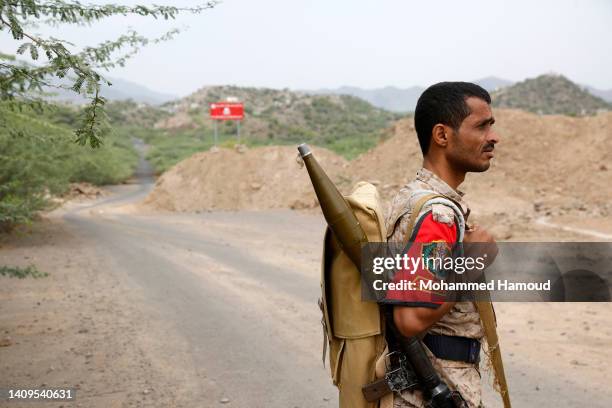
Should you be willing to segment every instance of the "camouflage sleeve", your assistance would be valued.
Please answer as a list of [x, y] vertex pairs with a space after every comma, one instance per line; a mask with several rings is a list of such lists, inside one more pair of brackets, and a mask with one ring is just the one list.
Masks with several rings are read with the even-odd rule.
[[[405, 251], [411, 261], [416, 261], [412, 268], [397, 270], [393, 277], [392, 282], [396, 283], [405, 282], [414, 282], [411, 289], [405, 288], [398, 290], [388, 290], [386, 296], [386, 303], [405, 306], [436, 308], [446, 300], [444, 291], [429, 290], [425, 287], [427, 281], [435, 282], [445, 278], [447, 271], [444, 261], [451, 257], [454, 246], [457, 240], [457, 226], [451, 209], [443, 205], [437, 208], [435, 204], [419, 216], [411, 235], [410, 242]], [[403, 230], [402, 238], [410, 232], [406, 231], [408, 221], [403, 217], [400, 221], [398, 230]]]

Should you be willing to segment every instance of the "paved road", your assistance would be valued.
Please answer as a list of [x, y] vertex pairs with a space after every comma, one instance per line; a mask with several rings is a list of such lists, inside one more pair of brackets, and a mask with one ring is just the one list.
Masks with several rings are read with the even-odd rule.
[[[319, 244], [323, 227], [320, 217], [285, 211], [263, 212], [227, 212], [168, 215], [142, 215], [117, 211], [115, 206], [140, 201], [152, 187], [151, 170], [145, 162], [141, 162], [136, 184], [115, 188], [115, 195], [99, 202], [78, 207], [65, 215], [65, 222], [84, 239], [95, 243], [97, 250], [108, 255], [110, 269], [122, 277], [125, 284], [145, 293], [151, 315], [181, 339], [182, 350], [170, 343], [164, 350], [168, 354], [183, 352], [186, 343], [189, 361], [208, 379], [194, 396], [197, 406], [217, 406], [222, 398], [228, 398], [232, 407], [337, 407], [336, 393], [320, 360], [321, 337], [316, 299], [319, 293], [318, 280]], [[588, 407], [612, 407], [611, 394], [595, 396], [563, 373], [553, 376], [537, 368], [538, 363], [525, 367], [507, 362], [512, 397], [516, 407], [583, 407], [588, 397]], [[490, 390], [486, 394], [486, 400], [495, 400]]]
[[[114, 188], [115, 193], [112, 197], [93, 204], [81, 206], [67, 213], [64, 218], [74, 232], [95, 243], [98, 251], [108, 253], [114, 273], [125, 274], [125, 283], [145, 292], [156, 318], [166, 320], [168, 328], [190, 345], [192, 362], [212, 380], [194, 400], [206, 401], [204, 407], [228, 397], [234, 407], [328, 407], [337, 405], [337, 400], [319, 355], [321, 343], [316, 304], [318, 294], [317, 269], [310, 276], [266, 261], [236, 240], [230, 244], [226, 240], [224, 226], [249, 226], [264, 233], [269, 229], [286, 229], [293, 217], [290, 211], [267, 215], [227, 213], [215, 214], [141, 217], [114, 213], [116, 206], [142, 200], [152, 186], [151, 172], [146, 163], [141, 162], [136, 184]], [[317, 222], [306, 226], [308, 235], [320, 236], [323, 226], [318, 217], [309, 217]], [[215, 223], [215, 228], [189, 228], [189, 224], [205, 225], [208, 221]], [[221, 280], [214, 274], [225, 274], [227, 279]], [[172, 353], [173, 344], [168, 344], [166, 352]], [[305, 342], [303, 334], [308, 332], [310, 336]], [[257, 295], [250, 295], [247, 291], [256, 291]], [[300, 330], [309, 325], [309, 330]]]

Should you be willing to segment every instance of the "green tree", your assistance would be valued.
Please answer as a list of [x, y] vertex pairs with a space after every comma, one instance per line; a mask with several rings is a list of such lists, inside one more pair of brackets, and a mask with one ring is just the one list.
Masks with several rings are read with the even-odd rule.
[[[66, 25], [91, 25], [113, 16], [139, 15], [160, 19], [173, 19], [180, 13], [200, 13], [215, 6], [217, 2], [211, 1], [195, 7], [183, 8], [160, 6], [83, 5], [77, 1], [45, 0], [0, 0], [0, 33], [10, 35], [17, 43], [14, 55], [0, 53], [0, 232], [12, 229], [15, 225], [29, 222], [37, 211], [47, 208], [51, 203], [50, 197], [66, 192], [69, 182], [85, 181], [97, 184], [117, 183], [130, 176], [137, 158], [128, 138], [114, 132], [106, 135], [109, 128], [104, 96], [100, 93], [101, 85], [110, 84], [100, 72], [122, 65], [143, 46], [172, 39], [180, 30], [174, 29], [157, 38], [149, 39], [131, 30], [113, 40], [79, 48], [64, 40], [32, 34], [32, 30], [39, 24], [59, 26]], [[45, 102], [44, 93], [50, 88], [62, 88], [86, 95], [90, 102], [84, 109], [69, 108]], [[121, 107], [109, 107], [109, 114], [114, 117], [128, 114], [127, 109], [117, 112]], [[82, 150], [73, 141], [96, 148]], [[22, 62], [29, 56], [33, 63]]]
[[[108, 127], [104, 110], [105, 98], [99, 93], [102, 83], [111, 84], [100, 72], [117, 66], [121, 66], [143, 46], [172, 39], [180, 30], [174, 29], [157, 38], [149, 39], [131, 30], [115, 39], [74, 51], [69, 50], [71, 44], [64, 40], [50, 37], [46, 38], [32, 34], [29, 29], [39, 23], [54, 25], [89, 25], [113, 16], [125, 16], [132, 15], [147, 16], [157, 19], [174, 19], [181, 12], [200, 13], [215, 6], [218, 1], [210, 1], [195, 7], [181, 8], [170, 6], [148, 6], [144, 5], [126, 6], [112, 4], [84, 5], [76, 1], [48, 0], [0, 0], [0, 31], [8, 32], [20, 44], [16, 50], [17, 55], [27, 54], [40, 64], [34, 65], [17, 62], [16, 55], [0, 54], [0, 100], [13, 109], [20, 109], [26, 106], [40, 110], [46, 105], [40, 94], [44, 87], [67, 88], [78, 93], [84, 92], [90, 102], [84, 110], [81, 122], [75, 130], [76, 142], [83, 145], [87, 144], [98, 148]], [[59, 85], [55, 78], [68, 80], [69, 85]]]

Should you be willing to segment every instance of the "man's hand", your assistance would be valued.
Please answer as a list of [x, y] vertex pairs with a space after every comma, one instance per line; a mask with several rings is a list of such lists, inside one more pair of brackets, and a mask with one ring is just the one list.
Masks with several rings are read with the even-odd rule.
[[465, 230], [464, 242], [479, 242], [488, 243], [495, 242], [494, 236], [485, 229], [477, 225], [474, 225]]
[[482, 257], [485, 259], [485, 264], [487, 267], [492, 264], [498, 254], [499, 250], [493, 235], [483, 228], [476, 225], [468, 229], [466, 229], [464, 237], [464, 243], [465, 255], [473, 258]]

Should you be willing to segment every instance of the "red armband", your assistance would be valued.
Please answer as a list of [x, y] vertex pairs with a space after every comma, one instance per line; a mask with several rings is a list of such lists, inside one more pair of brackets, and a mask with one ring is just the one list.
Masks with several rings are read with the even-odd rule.
[[435, 221], [430, 211], [421, 216], [414, 228], [413, 239], [407, 249], [407, 253], [411, 266], [397, 271], [393, 277], [392, 282], [396, 284], [402, 282], [414, 282], [412, 289], [388, 290], [386, 294], [387, 303], [409, 306], [435, 308], [445, 302], [445, 292], [426, 289], [427, 282], [436, 282], [445, 277], [443, 265], [443, 260], [448, 258], [452, 255], [452, 251], [457, 239], [457, 226]]

